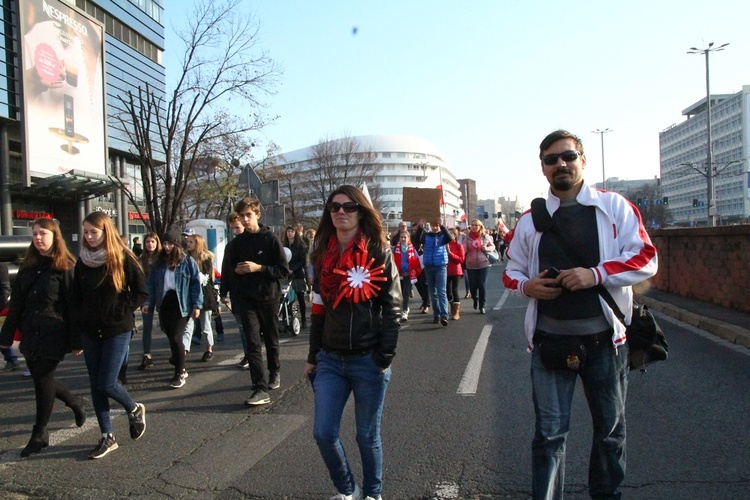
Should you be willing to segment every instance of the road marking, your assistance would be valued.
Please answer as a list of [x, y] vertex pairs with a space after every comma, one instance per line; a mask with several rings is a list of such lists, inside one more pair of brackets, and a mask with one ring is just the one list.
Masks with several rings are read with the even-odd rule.
[[483, 358], [488, 344], [488, 340], [492, 329], [492, 325], [485, 325], [480, 336], [458, 387], [457, 393], [461, 395], [472, 396], [476, 394]]
[[435, 493], [431, 500], [453, 499], [459, 497], [459, 487], [456, 483], [448, 482], [441, 482], [436, 485]]
[[499, 301], [494, 308], [492, 309], [496, 311], [501, 309], [503, 305], [509, 294], [509, 290], [505, 289], [504, 293]]

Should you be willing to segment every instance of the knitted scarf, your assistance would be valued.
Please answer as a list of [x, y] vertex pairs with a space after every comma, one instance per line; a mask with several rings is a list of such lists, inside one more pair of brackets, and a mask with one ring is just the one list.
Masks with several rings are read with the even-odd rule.
[[80, 251], [79, 255], [84, 264], [91, 268], [99, 267], [105, 264], [106, 262], [107, 253], [106, 248], [103, 247], [98, 250], [93, 251], [83, 246]]

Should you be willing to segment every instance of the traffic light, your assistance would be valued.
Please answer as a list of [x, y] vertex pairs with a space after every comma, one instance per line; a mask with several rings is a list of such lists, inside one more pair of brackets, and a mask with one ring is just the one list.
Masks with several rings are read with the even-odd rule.
[[642, 206], [643, 204], [643, 199], [641, 198], [637, 198], [637, 206]]
[[485, 220], [489, 219], [489, 214], [486, 212], [483, 213], [483, 217]]
[[497, 218], [500, 219], [502, 218], [502, 212], [498, 211], [497, 214]]
[[669, 201], [667, 196], [664, 196], [662, 199], [662, 204], [664, 205], [668, 205], [668, 201]]
[[697, 207], [699, 206], [698, 203], [698, 199], [693, 199], [693, 207]]

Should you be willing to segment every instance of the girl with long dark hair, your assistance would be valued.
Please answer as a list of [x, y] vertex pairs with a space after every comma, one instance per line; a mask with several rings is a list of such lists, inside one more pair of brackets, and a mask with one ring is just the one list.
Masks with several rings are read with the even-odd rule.
[[69, 297], [75, 259], [68, 250], [57, 222], [50, 219], [36, 219], [32, 225], [32, 242], [26, 255], [20, 266], [13, 286], [8, 315], [0, 333], [0, 347], [11, 346], [16, 329], [20, 330], [20, 351], [24, 356], [33, 380], [36, 400], [36, 420], [29, 443], [21, 452], [22, 458], [38, 453], [50, 443], [46, 428], [51, 416], [55, 399], [60, 399], [73, 411], [76, 425], [80, 427], [85, 423], [86, 414], [79, 399], [54, 377], [57, 366], [69, 351], [78, 356], [82, 353], [78, 330], [71, 327], [70, 320]]
[[203, 300], [203, 293], [201, 289], [198, 266], [193, 258], [183, 252], [181, 246], [181, 234], [177, 228], [172, 228], [162, 236], [162, 249], [148, 276], [148, 298], [142, 309], [143, 314], [158, 310], [161, 328], [167, 336], [172, 354], [171, 360], [175, 367], [174, 376], [170, 383], [171, 387], [177, 389], [185, 385], [188, 374], [185, 368], [185, 352], [183, 338], [189, 314], [194, 320], [200, 316]]
[[363, 494], [374, 499], [380, 498], [383, 474], [383, 457], [380, 426], [386, 391], [391, 374], [390, 365], [396, 353], [402, 303], [399, 273], [383, 230], [380, 216], [360, 188], [344, 185], [333, 191], [329, 196], [316, 235], [316, 244], [310, 256], [315, 269], [313, 304], [311, 314], [310, 347], [304, 374], [314, 383], [315, 397], [314, 437], [338, 494], [334, 498], [360, 498], [360, 489], [352, 473], [339, 437], [342, 414], [350, 394], [354, 392], [357, 442], [362, 460]]
[[[155, 262], [157, 257], [161, 251], [161, 242], [158, 236], [155, 232], [149, 232], [144, 237], [143, 250], [139, 258], [140, 263], [147, 279], [151, 267]], [[142, 334], [143, 356], [141, 364], [138, 366], [138, 370], [145, 370], [152, 367], [154, 363], [151, 357], [152, 334], [153, 326], [153, 310], [147, 314], [142, 312]]]
[[284, 237], [282, 241], [283, 246], [290, 249], [292, 256], [288, 263], [292, 276], [292, 287], [295, 292], [301, 315], [302, 329], [307, 327], [305, 295], [307, 291], [306, 269], [308, 249], [298, 231], [292, 226], [287, 226]]

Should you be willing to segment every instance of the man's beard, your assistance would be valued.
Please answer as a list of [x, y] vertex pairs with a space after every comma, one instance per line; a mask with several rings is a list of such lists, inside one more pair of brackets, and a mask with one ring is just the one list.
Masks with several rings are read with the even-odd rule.
[[573, 183], [571, 177], [562, 177], [558, 178], [554, 178], [552, 183], [552, 187], [556, 190], [565, 192], [571, 190], [573, 187]]

